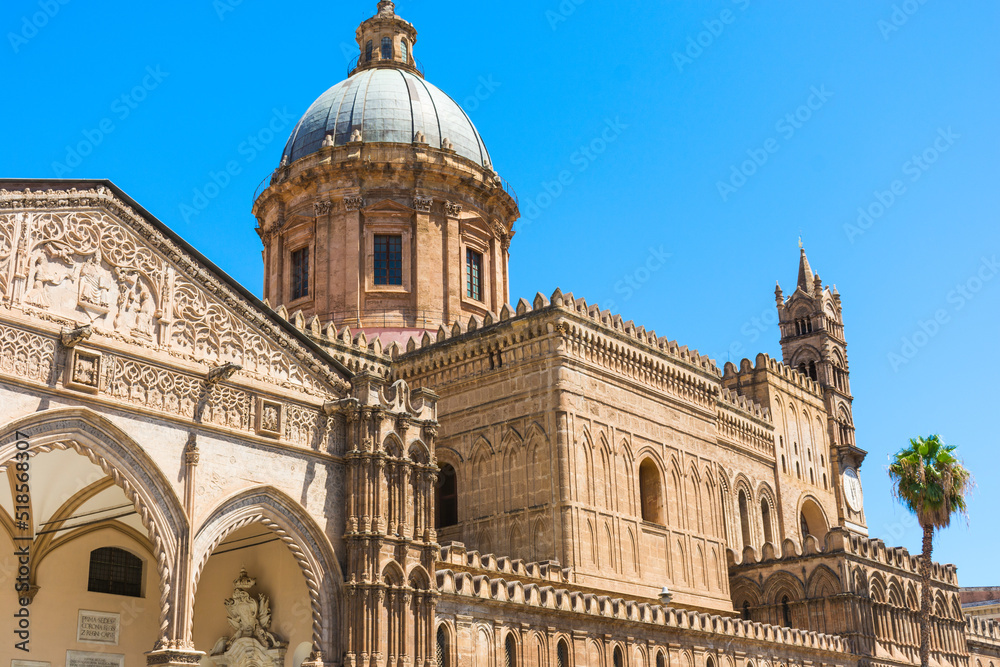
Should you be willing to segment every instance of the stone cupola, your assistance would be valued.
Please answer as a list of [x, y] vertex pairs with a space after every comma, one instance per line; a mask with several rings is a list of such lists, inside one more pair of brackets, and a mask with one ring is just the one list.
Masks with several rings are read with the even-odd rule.
[[417, 32], [412, 24], [395, 15], [395, 4], [389, 0], [381, 0], [378, 4], [378, 10], [376, 15], [362, 23], [357, 30], [356, 36], [361, 52], [355, 68], [351, 71], [351, 75], [371, 68], [390, 67], [405, 69], [419, 75], [423, 76], [413, 55], [413, 49], [417, 41]]
[[381, 1], [376, 16], [363, 22], [356, 32], [362, 55], [348, 78], [325, 92], [307, 109], [288, 140], [280, 164], [258, 193], [253, 210], [264, 247], [264, 297], [273, 305], [338, 328], [364, 329], [370, 339], [377, 334], [387, 343], [447, 327], [498, 314], [509, 298], [508, 261], [514, 223], [520, 215], [516, 195], [495, 170], [486, 145], [467, 113], [452, 98], [423, 78], [411, 53], [417, 34], [413, 26], [395, 15], [393, 2]]

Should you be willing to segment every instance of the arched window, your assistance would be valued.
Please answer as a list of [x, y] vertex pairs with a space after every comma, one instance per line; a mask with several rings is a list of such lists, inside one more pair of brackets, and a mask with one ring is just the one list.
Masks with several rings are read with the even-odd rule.
[[809, 525], [804, 512], [800, 516], [800, 524], [801, 536], [804, 543], [806, 537], [810, 534], [809, 529]]
[[564, 639], [559, 641], [557, 648], [557, 667], [570, 667], [569, 658], [569, 650], [566, 642]]
[[613, 661], [614, 667], [624, 667], [624, 656], [622, 650], [620, 646], [616, 646], [613, 655]]
[[770, 505], [766, 499], [762, 498], [761, 501], [761, 512], [765, 543], [774, 543], [773, 538], [770, 509]]
[[791, 612], [789, 601], [789, 599], [786, 595], [782, 600], [782, 610], [783, 620], [785, 627], [792, 627]]
[[409, 46], [407, 41], [405, 38], [401, 40], [401, 57], [403, 62], [409, 64]]
[[745, 548], [751, 545], [751, 537], [748, 508], [748, 502], [746, 493], [741, 489], [738, 496], [738, 501], [740, 516], [742, 538], [743, 542], [742, 547]]
[[716, 662], [713, 656], [708, 656], [706, 660], [706, 667], [716, 667]]
[[786, 459], [784, 455], [781, 456], [782, 472], [787, 474], [787, 466]]
[[742, 606], [741, 613], [742, 619], [746, 621], [750, 621], [751, 619], [750, 609], [750, 605], [748, 601], [744, 601]]
[[803, 504], [801, 509], [800, 524], [802, 534], [803, 544], [807, 535], [812, 535], [822, 544], [828, 530], [826, 519], [819, 505], [813, 499], [807, 499]]
[[508, 634], [505, 641], [505, 667], [517, 667], [516, 644], [513, 634]]
[[382, 39], [381, 50], [381, 58], [384, 60], [388, 60], [392, 59], [393, 55], [393, 50], [392, 41], [390, 37], [385, 37]]
[[437, 667], [450, 667], [448, 637], [445, 627], [442, 624], [437, 631], [436, 652], [436, 661]]
[[366, 46], [366, 62], [371, 62], [373, 55], [373, 41], [368, 39]]
[[436, 485], [436, 502], [437, 516], [436, 527], [440, 529], [458, 524], [458, 509], [457, 476], [455, 469], [449, 464], [445, 464], [441, 466]]
[[662, 479], [659, 471], [651, 459], [646, 458], [641, 464], [639, 470], [639, 478], [642, 520], [661, 525], [665, 524], [663, 513], [664, 505]]
[[119, 548], [105, 547], [94, 550], [90, 554], [88, 591], [92, 592], [142, 598], [143, 561], [129, 552]]
[[658, 651], [656, 659], [656, 667], [666, 667], [666, 663], [664, 654]]
[[818, 382], [818, 372], [816, 362], [812, 361], [809, 365], [809, 377], [814, 380]]

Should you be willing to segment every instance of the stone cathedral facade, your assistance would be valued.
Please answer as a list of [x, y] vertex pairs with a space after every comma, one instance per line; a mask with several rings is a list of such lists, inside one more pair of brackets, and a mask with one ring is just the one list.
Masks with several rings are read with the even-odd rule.
[[[7, 480], [0, 491], [0, 656], [14, 667], [224, 666], [229, 667], [894, 667], [918, 664], [919, 559], [868, 534], [858, 470], [866, 457], [853, 425], [847, 341], [839, 293], [825, 286], [802, 251], [794, 290], [776, 293], [782, 360], [764, 355], [722, 368], [695, 351], [562, 290], [510, 303], [507, 268], [519, 203], [494, 168], [484, 142], [463, 109], [425, 79], [414, 54], [418, 34], [385, 0], [356, 33], [360, 53], [348, 79], [328, 90], [307, 110], [252, 208], [264, 248], [265, 300], [259, 301], [108, 181], [0, 181], [0, 467]], [[1000, 626], [962, 616], [955, 566], [935, 564], [933, 663], [936, 667], [1000, 666]]]

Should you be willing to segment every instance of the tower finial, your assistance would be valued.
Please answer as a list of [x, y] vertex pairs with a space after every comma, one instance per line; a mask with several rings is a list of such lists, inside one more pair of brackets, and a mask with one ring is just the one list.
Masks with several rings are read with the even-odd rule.
[[378, 16], [395, 16], [394, 6], [394, 2], [390, 0], [380, 0], [378, 4]]
[[800, 264], [797, 284], [797, 288], [808, 294], [812, 294], [814, 287], [815, 278], [804, 249], [800, 241]]
[[804, 245], [802, 237], [800, 235], [798, 243], [800, 250], [804, 250]]

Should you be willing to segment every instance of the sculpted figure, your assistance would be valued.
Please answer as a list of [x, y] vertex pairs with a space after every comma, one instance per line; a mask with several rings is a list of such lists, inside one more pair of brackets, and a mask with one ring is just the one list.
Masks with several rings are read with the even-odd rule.
[[213, 649], [210, 655], [221, 655], [230, 649], [237, 640], [247, 638], [255, 640], [265, 649], [277, 648], [283, 646], [269, 630], [271, 621], [270, 602], [266, 595], [260, 594], [256, 599], [247, 592], [257, 583], [255, 579], [248, 576], [246, 569], [242, 567], [240, 575], [234, 582], [235, 588], [233, 596], [224, 602], [227, 612], [229, 625], [233, 628], [233, 634], [229, 637], [220, 638]]

